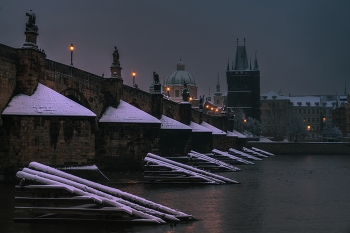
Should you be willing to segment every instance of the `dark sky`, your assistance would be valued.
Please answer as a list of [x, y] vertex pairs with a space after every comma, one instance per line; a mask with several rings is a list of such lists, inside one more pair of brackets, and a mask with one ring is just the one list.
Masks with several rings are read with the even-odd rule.
[[109, 68], [112, 63], [112, 55], [115, 45], [119, 51], [124, 84], [132, 85], [131, 71], [137, 71], [136, 81], [141, 89], [148, 91], [154, 70], [158, 73], [162, 81], [176, 70], [176, 65], [181, 57], [186, 66], [186, 70], [195, 78], [200, 94], [208, 95], [209, 85], [213, 94], [219, 73], [222, 91], [226, 91], [226, 70], [228, 57], [232, 61], [235, 55], [237, 37], [241, 46], [245, 37], [248, 56], [253, 60], [256, 49], [261, 75], [261, 94], [271, 90], [277, 92], [281, 90], [282, 94], [343, 94], [346, 82], [350, 91], [350, 1], [300, 0], [287, 1], [273, 0], [248, 0], [244, 1], [222, 0], [218, 1], [200, 0], [103, 0], [99, 1], [85, 0], [62, 0], [58, 1], [36, 0], [0, 0], [0, 43], [17, 48], [22, 47], [25, 37], [24, 32], [27, 19], [25, 13], [32, 9], [36, 15], [36, 22], [39, 28], [38, 46], [45, 50], [48, 58], [66, 64], [70, 64], [69, 44], [73, 43], [75, 47], [73, 62], [75, 67], [100, 75], [110, 76]]

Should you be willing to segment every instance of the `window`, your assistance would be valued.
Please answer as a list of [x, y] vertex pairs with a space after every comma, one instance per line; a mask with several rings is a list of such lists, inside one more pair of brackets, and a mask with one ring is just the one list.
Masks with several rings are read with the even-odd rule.
[[303, 113], [306, 114], [306, 109], [303, 109]]
[[319, 113], [319, 109], [317, 109], [316, 111], [317, 115]]
[[301, 114], [301, 109], [299, 109], [299, 114]]
[[310, 114], [310, 109], [309, 110], [308, 108], [307, 113]]
[[314, 122], [314, 117], [312, 117], [312, 122]]
[[175, 97], [179, 97], [179, 90], [175, 90]]
[[218, 99], [216, 104], [219, 105], [220, 104], [220, 100]]
[[316, 113], [315, 112], [313, 108], [312, 110], [312, 114]]
[[310, 117], [308, 117], [308, 122], [310, 122]]

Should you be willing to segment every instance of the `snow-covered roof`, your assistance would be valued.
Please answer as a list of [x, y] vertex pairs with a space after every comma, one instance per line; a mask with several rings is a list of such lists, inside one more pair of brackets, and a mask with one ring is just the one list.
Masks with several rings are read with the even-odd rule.
[[192, 130], [192, 128], [180, 122], [168, 117], [164, 115], [163, 114], [160, 120], [161, 122], [161, 129], [179, 129], [184, 130], [182, 129]]
[[260, 96], [262, 97], [259, 99], [263, 100], [267, 99], [268, 100], [288, 100], [289, 98], [282, 95], [280, 95], [275, 92], [270, 90], [271, 91], [269, 91], [266, 93]]
[[190, 126], [192, 128], [192, 132], [212, 132], [211, 130], [194, 122], [191, 121]]
[[40, 83], [38, 83], [37, 87], [34, 93], [30, 96], [23, 94], [19, 94], [12, 98], [8, 105], [1, 114], [3, 115], [17, 115], [40, 116], [81, 116], [96, 117], [96, 115], [90, 110], [68, 98], [49, 88]]
[[320, 97], [318, 96], [292, 96], [294, 97], [289, 97], [290, 101], [291, 102], [293, 106], [320, 106]]
[[149, 114], [133, 106], [122, 100], [120, 100], [120, 103], [117, 108], [111, 107], [111, 106], [106, 109], [99, 121], [100, 122], [112, 122], [133, 123], [161, 123], [161, 121]]
[[202, 121], [201, 126], [203, 126], [211, 130], [212, 132], [212, 134], [217, 135], [225, 135], [227, 134], [223, 131], [205, 122], [203, 122]]
[[242, 138], [246, 138], [246, 136], [242, 134], [235, 130], [231, 131], [233, 132], [229, 131], [227, 132], [227, 136], [234, 137]]

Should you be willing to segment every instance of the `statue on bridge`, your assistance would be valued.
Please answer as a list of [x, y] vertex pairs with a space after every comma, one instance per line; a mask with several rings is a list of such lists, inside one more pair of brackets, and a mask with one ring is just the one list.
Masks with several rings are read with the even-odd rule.
[[120, 58], [118, 50], [116, 46], [113, 48], [115, 49], [113, 53], [113, 66], [120, 66], [119, 58]]
[[26, 24], [26, 31], [32, 31], [36, 32], [38, 31], [38, 27], [35, 25], [36, 17], [35, 13], [31, 10], [29, 11], [31, 12], [26, 12], [26, 16], [29, 16], [28, 21]]
[[184, 102], [188, 102], [190, 95], [190, 94], [187, 88], [187, 84], [184, 80], [183, 86], [184, 84], [184, 87], [182, 91], [182, 95], [183, 99]]
[[154, 84], [159, 84], [160, 83], [159, 76], [154, 70], [153, 75]]

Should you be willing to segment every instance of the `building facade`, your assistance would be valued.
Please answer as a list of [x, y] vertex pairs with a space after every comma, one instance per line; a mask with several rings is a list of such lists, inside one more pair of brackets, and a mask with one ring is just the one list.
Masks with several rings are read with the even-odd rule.
[[[285, 127], [287, 116], [293, 114], [299, 116], [302, 120], [308, 133], [308, 138], [316, 140], [321, 137], [322, 131], [325, 125], [326, 121], [333, 119], [333, 111], [339, 103], [339, 97], [335, 95], [295, 96], [284, 96], [271, 91], [269, 91], [261, 96], [260, 102], [261, 110], [261, 122], [265, 130], [264, 134], [268, 136], [274, 136], [273, 133], [278, 133], [281, 137], [285, 136]], [[345, 115], [344, 117], [344, 128], [345, 126]]]
[[185, 70], [185, 65], [180, 59], [179, 63], [177, 65], [177, 70], [171, 74], [163, 85], [163, 94], [171, 100], [175, 102], [182, 102], [182, 91], [184, 87], [185, 83], [190, 94], [190, 100], [195, 99], [197, 99], [197, 89], [196, 82], [192, 75]]

